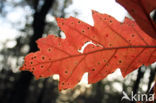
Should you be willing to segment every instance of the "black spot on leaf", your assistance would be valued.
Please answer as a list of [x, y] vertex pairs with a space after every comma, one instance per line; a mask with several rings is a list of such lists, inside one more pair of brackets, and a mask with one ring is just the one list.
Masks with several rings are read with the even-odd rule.
[[106, 62], [105, 58], [103, 61]]
[[39, 67], [43, 68], [45, 66], [42, 65]]
[[67, 74], [68, 72], [66, 69], [65, 73]]
[[110, 48], [112, 45], [113, 44], [109, 44]]
[[42, 56], [42, 60], [46, 59], [44, 58], [46, 57]]
[[93, 67], [92, 71], [96, 71], [95, 70]]
[[100, 65], [100, 62], [99, 62], [96, 64]]
[[121, 59], [120, 61], [119, 59], [119, 63], [122, 63]]
[[61, 84], [64, 85], [64, 82]]
[[133, 34], [130, 36], [134, 37], [136, 35]]
[[51, 52], [51, 48], [48, 48], [48, 52]]

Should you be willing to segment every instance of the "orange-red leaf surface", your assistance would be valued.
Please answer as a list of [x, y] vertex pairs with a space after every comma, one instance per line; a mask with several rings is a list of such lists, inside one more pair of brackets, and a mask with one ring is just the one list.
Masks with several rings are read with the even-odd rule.
[[118, 2], [128, 10], [128, 11], [135, 20], [136, 22], [142, 29], [143, 30], [150, 36], [156, 39], [156, 24], [150, 17], [150, 12], [152, 12], [152, 10], [156, 9], [156, 0], [115, 0]]
[[[21, 70], [27, 70], [32, 71], [36, 78], [44, 77], [48, 77], [54, 74], [59, 74], [60, 78], [59, 85], [59, 89], [73, 88], [81, 79], [83, 74], [87, 71], [89, 73], [88, 78], [89, 83], [94, 83], [104, 78], [109, 74], [113, 72], [118, 68], [121, 68], [122, 75], [125, 76], [143, 64], [148, 65], [156, 61], [156, 41], [146, 34], [137, 26], [135, 22], [130, 20], [131, 19], [125, 18], [124, 24], [119, 22], [109, 15], [97, 13], [98, 12], [93, 11], [94, 26], [91, 26], [75, 18], [71, 17], [67, 19], [61, 18], [57, 18], [58, 25], [62, 31], [66, 34], [66, 39], [59, 38], [49, 34], [46, 38], [42, 38], [36, 41], [40, 50], [34, 53], [30, 53], [25, 57], [25, 61], [23, 67], [21, 67]], [[79, 52], [79, 51], [85, 43], [91, 41], [95, 44], [90, 44], [85, 48], [83, 53]]]

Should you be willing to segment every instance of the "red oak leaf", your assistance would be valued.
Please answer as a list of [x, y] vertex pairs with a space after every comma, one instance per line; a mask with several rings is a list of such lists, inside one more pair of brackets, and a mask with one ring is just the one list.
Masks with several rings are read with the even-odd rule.
[[[152, 38], [146, 34], [139, 28], [135, 22], [130, 20], [131, 19], [125, 18], [124, 24], [119, 22], [109, 15], [97, 13], [98, 12], [93, 11], [94, 26], [91, 26], [75, 18], [71, 17], [67, 19], [61, 18], [57, 18], [58, 25], [62, 31], [66, 34], [66, 39], [59, 38], [49, 34], [46, 38], [42, 38], [36, 41], [40, 50], [34, 53], [31, 53], [26, 56], [24, 64], [21, 68], [21, 70], [27, 70], [32, 71], [36, 78], [44, 77], [48, 77], [54, 74], [59, 74], [60, 78], [59, 85], [59, 90], [63, 89], [72, 88], [81, 80], [82, 76], [85, 72], [88, 72], [88, 79], [89, 83], [94, 83], [104, 78], [109, 74], [113, 72], [118, 68], [121, 68], [121, 72], [124, 77], [143, 64], [148, 65], [156, 61], [156, 40]], [[88, 45], [85, 48], [83, 53], [79, 52], [79, 51], [86, 42], [88, 42], [90, 41], [93, 43]]]
[[153, 11], [152, 10], [156, 9], [156, 0], [115, 0], [118, 2], [128, 10], [128, 11], [135, 20], [136, 22], [142, 29], [143, 30], [150, 36], [156, 39], [156, 23], [151, 19], [149, 14], [151, 14], [149, 13]]

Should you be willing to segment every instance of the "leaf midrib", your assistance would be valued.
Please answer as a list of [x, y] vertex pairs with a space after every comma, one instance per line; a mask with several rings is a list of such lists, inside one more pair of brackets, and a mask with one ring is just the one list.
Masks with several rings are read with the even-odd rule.
[[[116, 47], [108, 48], [104, 48], [97, 50], [85, 53], [80, 54], [72, 55], [65, 57], [59, 59], [53, 60], [48, 61], [40, 62], [37, 64], [36, 65], [37, 65], [41, 63], [44, 64], [45, 63], [56, 62], [68, 59], [69, 58], [71, 58], [81, 56], [87, 55], [99, 52], [107, 50], [114, 50], [118, 49], [118, 50], [122, 49], [135, 48], [155, 48], [156, 50], [156, 46], [152, 46], [148, 45], [147, 47], [147, 45], [143, 46], [141, 45], [137, 45], [139, 46], [128, 46]], [[34, 65], [32, 65], [32, 66], [36, 66]]]

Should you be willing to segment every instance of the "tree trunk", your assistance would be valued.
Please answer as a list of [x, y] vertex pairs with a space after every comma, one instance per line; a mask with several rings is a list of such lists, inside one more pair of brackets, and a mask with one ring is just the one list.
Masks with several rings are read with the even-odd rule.
[[150, 74], [149, 78], [148, 87], [146, 93], [148, 93], [151, 87], [152, 83], [153, 82], [155, 78], [155, 74], [156, 74], [155, 72], [156, 68], [150, 68]]
[[134, 84], [133, 88], [133, 92], [135, 95], [138, 91], [140, 82], [144, 75], [144, 71], [141, 70], [141, 66], [138, 70], [137, 78]]
[[[30, 46], [30, 52], [38, 51], [37, 46], [35, 42], [37, 39], [41, 38], [44, 31], [45, 23], [45, 19], [47, 14], [51, 7], [54, 2], [54, 0], [44, 0], [44, 4], [42, 6], [40, 10], [37, 9], [39, 5], [39, 0], [36, 0], [36, 2], [34, 2], [34, 6], [35, 12], [33, 16], [34, 20], [32, 25], [33, 27], [33, 31], [34, 33], [31, 39]], [[20, 74], [19, 80], [15, 83], [13, 93], [12, 91], [12, 96], [9, 101], [9, 103], [25, 103], [25, 100], [28, 92], [29, 86], [33, 77], [31, 73], [26, 71], [22, 71]]]

